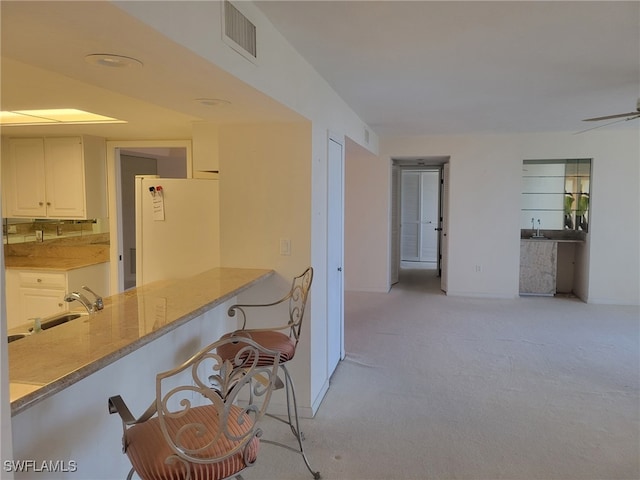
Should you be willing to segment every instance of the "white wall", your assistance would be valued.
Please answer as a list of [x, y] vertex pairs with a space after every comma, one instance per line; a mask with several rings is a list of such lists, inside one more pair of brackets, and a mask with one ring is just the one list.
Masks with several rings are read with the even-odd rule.
[[[346, 184], [347, 196], [369, 195], [372, 190], [385, 198], [386, 205], [370, 204], [378, 212], [365, 227], [369, 236], [386, 239], [366, 261], [376, 264], [381, 272], [373, 281], [368, 274], [350, 280], [350, 288], [369, 287], [373, 283], [380, 292], [389, 289], [389, 235], [390, 163], [392, 157], [409, 156], [450, 155], [449, 294], [499, 298], [509, 298], [518, 296], [520, 188], [522, 160], [534, 158], [592, 158], [592, 188], [589, 238], [582, 254], [587, 254], [588, 278], [578, 278], [580, 288], [586, 290], [584, 298], [590, 303], [640, 304], [640, 223], [638, 216], [640, 197], [640, 138], [637, 130], [601, 130], [575, 135], [570, 132], [511, 135], [481, 135], [435, 136], [381, 138], [380, 161], [368, 162], [368, 168], [377, 170], [379, 175], [369, 174], [370, 183], [350, 181]], [[480, 265], [481, 271], [475, 272], [475, 265]], [[345, 256], [354, 255], [350, 249]]]
[[[311, 151], [310, 122], [278, 124], [233, 125], [220, 127], [220, 206], [222, 266], [273, 268], [286, 277], [301, 273], [310, 261], [311, 164], [308, 160]], [[280, 255], [280, 238], [288, 238], [291, 243], [291, 256]]]
[[[311, 263], [311, 164], [308, 160], [311, 152], [311, 125], [307, 120], [297, 123], [238, 125], [221, 126], [219, 131], [220, 175], [221, 266], [275, 269], [278, 275], [241, 297], [241, 302], [256, 303], [271, 302], [284, 296], [288, 291], [293, 277], [303, 272]], [[321, 333], [314, 333], [313, 348], [322, 350], [316, 363], [322, 364], [326, 334], [317, 324], [321, 323], [306, 312], [300, 344], [290, 370], [295, 379], [300, 402], [307, 417], [312, 415], [311, 402], [320, 387], [310, 381], [309, 369], [313, 363], [311, 359], [313, 352], [309, 336], [314, 327]], [[284, 325], [289, 318], [263, 314], [252, 319], [252, 326]], [[272, 402], [272, 409], [285, 408], [284, 396], [277, 392]], [[290, 240], [291, 255], [280, 255], [280, 239]], [[318, 302], [319, 283], [315, 277], [312, 287], [311, 303]], [[321, 384], [327, 372], [322, 372], [313, 378]]]
[[345, 199], [344, 240], [345, 248], [344, 269], [345, 289], [349, 291], [388, 291], [386, 284], [378, 280], [386, 278], [386, 261], [387, 255], [379, 256], [380, 252], [384, 252], [388, 245], [386, 235], [376, 235], [380, 222], [389, 216], [390, 206], [385, 195], [389, 181], [388, 172], [388, 162], [374, 155], [354, 142], [347, 139], [345, 147]]

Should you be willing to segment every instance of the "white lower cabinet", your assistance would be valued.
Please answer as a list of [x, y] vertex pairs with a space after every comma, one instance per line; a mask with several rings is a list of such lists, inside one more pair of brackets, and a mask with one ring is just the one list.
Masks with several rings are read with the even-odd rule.
[[[65, 294], [72, 291], [81, 291], [84, 284], [100, 295], [108, 296], [109, 274], [109, 263], [107, 262], [62, 272], [56, 272], [37, 270], [6, 269], [6, 290], [7, 324], [9, 329], [23, 325], [27, 325], [34, 318], [45, 318], [69, 310], [70, 304], [64, 301]], [[93, 299], [90, 294], [84, 292], [88, 298]]]

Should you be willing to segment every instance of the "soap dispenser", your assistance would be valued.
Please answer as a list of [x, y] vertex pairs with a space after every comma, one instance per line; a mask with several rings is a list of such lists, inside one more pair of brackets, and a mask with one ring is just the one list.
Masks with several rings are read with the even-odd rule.
[[32, 333], [35, 334], [39, 333], [42, 331], [41, 320], [39, 317], [33, 319], [34, 323], [34, 325], [32, 329]]

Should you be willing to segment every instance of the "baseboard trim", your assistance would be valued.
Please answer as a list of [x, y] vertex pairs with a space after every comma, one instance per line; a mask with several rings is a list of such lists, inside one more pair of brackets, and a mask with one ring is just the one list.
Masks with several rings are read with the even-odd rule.
[[510, 294], [506, 293], [490, 293], [476, 292], [472, 292], [452, 291], [450, 290], [446, 292], [446, 296], [459, 297], [481, 298], [492, 299], [515, 299], [520, 297], [519, 293]]
[[326, 379], [318, 394], [316, 396], [309, 411], [311, 415], [310, 417], [304, 417], [307, 418], [313, 418], [317, 412], [329, 388], [330, 384], [329, 379]]
[[388, 293], [390, 289], [385, 289], [375, 288], [371, 287], [373, 288], [347, 288], [346, 287], [345, 292], [361, 293]]
[[608, 298], [597, 298], [589, 297], [585, 300], [585, 303], [596, 305], [597, 304], [603, 305], [620, 306], [636, 306], [634, 307], [640, 306], [640, 303], [636, 303], [632, 301], [616, 299]]
[[[311, 406], [303, 406], [298, 403], [298, 414], [300, 418], [313, 418], [318, 410], [322, 401], [324, 398], [329, 388], [329, 380], [325, 381], [318, 394], [313, 401]], [[287, 407], [286, 403], [277, 403], [272, 401], [269, 405], [268, 410], [269, 413], [277, 416], [287, 416]]]

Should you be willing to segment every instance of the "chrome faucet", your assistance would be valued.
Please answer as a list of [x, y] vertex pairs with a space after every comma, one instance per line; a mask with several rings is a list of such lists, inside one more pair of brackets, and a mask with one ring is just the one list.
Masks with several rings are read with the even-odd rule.
[[102, 310], [104, 307], [103, 298], [95, 293], [95, 292], [88, 287], [83, 285], [82, 288], [93, 295], [95, 299], [93, 303], [93, 307], [94, 311], [97, 310]]
[[542, 236], [540, 234], [540, 225], [541, 223], [539, 218], [537, 221], [538, 225], [536, 235], [538, 237]]
[[89, 314], [94, 314], [94, 306], [85, 296], [80, 293], [76, 292], [71, 292], [64, 296], [64, 301], [71, 302], [75, 300], [81, 303], [85, 308]]

